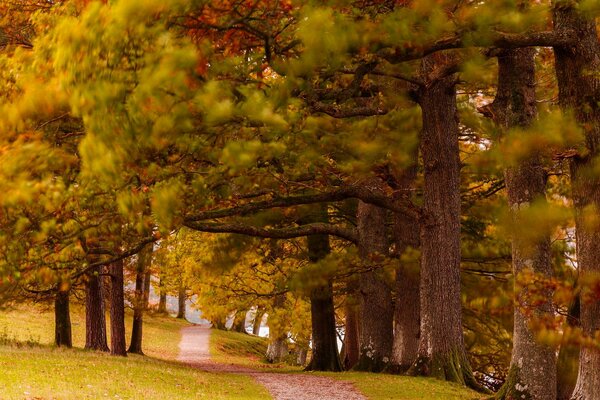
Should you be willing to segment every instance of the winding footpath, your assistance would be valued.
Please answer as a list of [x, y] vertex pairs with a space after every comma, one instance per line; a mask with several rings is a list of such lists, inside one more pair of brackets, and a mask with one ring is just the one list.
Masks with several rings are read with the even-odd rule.
[[302, 374], [271, 373], [258, 371], [242, 366], [215, 363], [210, 360], [209, 346], [210, 328], [206, 326], [197, 325], [183, 328], [178, 360], [198, 369], [210, 372], [235, 373], [252, 376], [256, 381], [266, 387], [274, 400], [367, 400], [362, 394], [358, 393], [351, 383], [324, 377]]

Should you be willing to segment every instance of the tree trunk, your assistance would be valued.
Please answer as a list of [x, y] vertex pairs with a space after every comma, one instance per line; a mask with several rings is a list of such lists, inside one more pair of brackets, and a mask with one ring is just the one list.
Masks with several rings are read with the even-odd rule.
[[253, 323], [253, 327], [252, 334], [256, 336], [259, 336], [263, 317], [265, 312], [264, 313], [264, 309], [258, 308], [257, 307]]
[[[288, 339], [286, 333], [277, 334], [271, 325], [270, 334], [273, 334], [273, 338], [269, 343], [266, 353], [266, 358], [268, 362], [273, 363], [277, 363], [283, 361], [287, 357], [288, 353]], [[284, 306], [286, 297], [285, 294], [280, 294], [275, 296], [273, 303], [273, 307], [275, 310]]]
[[167, 299], [167, 295], [166, 291], [164, 287], [164, 281], [161, 275], [159, 283], [159, 292], [160, 290], [159, 296], [158, 313], [163, 314], [168, 314], [167, 307], [166, 308]]
[[[332, 280], [328, 278], [326, 283], [312, 288], [310, 293], [312, 337], [312, 355], [311, 360], [306, 368], [309, 371], [332, 371], [337, 372], [342, 370], [342, 367], [337, 346], [337, 334], [335, 316]], [[325, 258], [330, 252], [330, 244], [328, 235], [315, 235], [307, 237], [308, 255], [310, 263], [315, 263]], [[325, 222], [328, 220], [326, 204], [319, 211], [318, 215], [313, 222]]]
[[[406, 372], [417, 357], [420, 331], [420, 270], [418, 262], [412, 262], [404, 258], [409, 248], [418, 249], [420, 245], [419, 240], [419, 221], [406, 215], [394, 214], [394, 238], [398, 250], [399, 264], [396, 274], [396, 298], [394, 310], [394, 338], [390, 371], [398, 373]], [[406, 169], [401, 175], [398, 180], [396, 199], [411, 200], [413, 196], [415, 182], [417, 174], [417, 165], [418, 155], [416, 150], [413, 155], [414, 165]]]
[[107, 343], [106, 325], [104, 303], [102, 292], [101, 267], [96, 267], [90, 271], [87, 277], [86, 288], [86, 341], [85, 348], [88, 349], [108, 352], [109, 350]]
[[[473, 376], [466, 354], [463, 334], [460, 275], [460, 178], [457, 109], [456, 105], [455, 74], [433, 81], [422, 87], [418, 95], [422, 111], [423, 126], [420, 146], [422, 154], [424, 170], [423, 205], [423, 217], [420, 225], [421, 233], [421, 273], [420, 296], [421, 320], [418, 356], [411, 368], [411, 374], [431, 376], [479, 388]], [[422, 63], [425, 75], [446, 66], [445, 55], [435, 54], [424, 59]]]
[[360, 336], [360, 325], [359, 310], [357, 300], [358, 282], [352, 280], [347, 283], [348, 292], [345, 307], [345, 329], [344, 340], [343, 365], [345, 370], [351, 370], [358, 362], [360, 354], [360, 344], [359, 340]]
[[59, 284], [59, 289], [56, 293], [55, 298], [55, 346], [64, 346], [70, 348], [72, 347], [72, 335], [70, 314], [69, 289], [63, 290], [62, 291]]
[[[148, 263], [147, 268], [144, 274], [144, 283], [143, 288], [144, 286], [143, 295], [143, 307], [145, 311], [149, 310], [150, 307], [149, 302], [150, 291], [151, 279], [151, 273], [150, 269], [151, 265], [151, 259]], [[151, 258], [151, 254], [150, 257]]]
[[268, 362], [272, 363], [276, 363], [281, 362], [287, 357], [288, 353], [287, 337], [279, 337], [269, 343], [266, 354], [266, 358]]
[[147, 270], [151, 261], [152, 248], [151, 245], [146, 245], [138, 254], [136, 270], [136, 277], [134, 303], [134, 312], [131, 339], [128, 353], [143, 354], [142, 344], [143, 336], [143, 325], [144, 303], [144, 283]]
[[[576, 384], [579, 358], [579, 346], [572, 343], [562, 343], [560, 349], [557, 361], [557, 400], [569, 400], [574, 390]], [[580, 317], [580, 311], [579, 296], [576, 296], [575, 300], [569, 308], [567, 319], [563, 327], [563, 331], [569, 330], [580, 327], [579, 321]]]
[[[557, 79], [559, 90], [559, 102], [564, 111], [572, 111], [584, 132], [586, 151], [573, 158], [571, 164], [571, 175], [576, 228], [577, 255], [580, 283], [584, 284], [592, 277], [600, 272], [600, 225], [596, 221], [600, 203], [600, 178], [595, 170], [599, 153], [600, 137], [600, 108], [598, 104], [600, 97], [600, 85], [597, 73], [600, 68], [600, 45], [597, 34], [595, 20], [579, 14], [576, 2], [554, 7], [554, 29], [558, 31], [571, 30], [575, 32], [577, 39], [574, 44], [563, 48], [558, 46], [554, 47]], [[572, 398], [578, 400], [589, 400], [597, 398], [600, 391], [600, 350], [595, 346], [585, 346], [581, 348], [577, 383]], [[597, 335], [600, 328], [600, 302], [597, 296], [593, 294], [593, 288], [583, 286], [581, 298], [581, 323], [584, 334], [590, 337]]]
[[[360, 338], [360, 353], [359, 360], [354, 369], [364, 371], [379, 372], [385, 369], [391, 360], [393, 340], [393, 308], [390, 285], [386, 281], [384, 272], [378, 265], [385, 261], [388, 251], [388, 241], [386, 231], [386, 223], [387, 211], [383, 209], [363, 202], [359, 202], [357, 215], [359, 235], [359, 254], [367, 271], [361, 273], [359, 279], [360, 297], [359, 295], [361, 333]], [[379, 191], [378, 183], [371, 182], [373, 189]]]
[[[553, 274], [550, 249], [550, 238], [548, 232], [540, 232], [535, 238], [531, 239], [530, 227], [523, 227], [522, 216], [534, 202], [545, 202], [546, 174], [539, 154], [531, 154], [528, 160], [521, 161], [507, 168], [504, 173], [512, 226], [512, 262], [515, 281], [515, 298], [512, 357], [507, 380], [497, 395], [498, 399], [532, 398], [538, 400], [556, 400], [556, 363], [555, 348], [539, 343], [534, 332], [530, 328], [533, 321], [553, 316], [552, 296], [553, 292], [549, 289], [530, 294], [527, 288], [517, 289], [520, 273], [531, 272], [543, 278], [551, 278]], [[536, 117], [535, 76], [534, 49], [529, 48], [502, 51], [498, 57], [499, 65], [498, 87], [496, 97], [492, 106], [495, 122], [504, 130], [520, 127], [527, 128]]]
[[246, 320], [247, 312], [245, 311], [238, 311], [235, 315], [231, 330], [236, 332], [243, 333], [247, 334], [246, 327]]
[[124, 289], [123, 266], [123, 261], [121, 260], [110, 265], [111, 290], [110, 293], [110, 314], [111, 336], [111, 354], [115, 355], [124, 356], [127, 354], [126, 347], [125, 321], [124, 304]]
[[[178, 312], [176, 318], [183, 319], [185, 319], [186, 313], [186, 290], [185, 285], [184, 287], [182, 283], [179, 288], [178, 295]], [[225, 329], [225, 325], [224, 323], [222, 327], [217, 327], [218, 323], [214, 325], [219, 329]]]

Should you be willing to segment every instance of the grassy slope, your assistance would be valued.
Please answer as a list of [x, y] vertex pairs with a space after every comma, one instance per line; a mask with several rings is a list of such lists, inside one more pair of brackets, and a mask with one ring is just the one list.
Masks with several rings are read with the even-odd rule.
[[[173, 359], [177, 356], [181, 327], [186, 326], [186, 322], [167, 317], [148, 316], [144, 325], [144, 350], [149, 357], [131, 356], [124, 358], [76, 349], [72, 350], [57, 349], [50, 346], [33, 347], [20, 345], [0, 345], [0, 397], [4, 399], [85, 399], [109, 397], [115, 399], [180, 399], [201, 398], [218, 400], [243, 399], [264, 399], [269, 397], [265, 390], [250, 378], [239, 375], [212, 374], [192, 369], [173, 362], [163, 361], [156, 358]], [[32, 306], [23, 306], [16, 310], [0, 310], [0, 338], [4, 342], [11, 340], [21, 342], [29, 341], [47, 345], [53, 343], [53, 312]], [[75, 307], [72, 312], [74, 346], [82, 348], [86, 331], [82, 307]], [[131, 318], [128, 314], [128, 333]]]
[[[432, 379], [411, 377], [383, 374], [377, 374], [354, 372], [345, 372], [341, 373], [317, 373], [320, 375], [353, 382], [358, 389], [371, 400], [415, 400], [420, 399], [437, 400], [479, 399], [483, 397], [477, 393], [454, 384]], [[266, 340], [238, 333], [213, 330], [211, 337], [211, 354], [213, 359], [217, 361], [238, 364], [262, 369], [269, 365], [264, 363], [262, 356], [266, 349]], [[280, 372], [301, 373], [298, 368], [280, 365]]]

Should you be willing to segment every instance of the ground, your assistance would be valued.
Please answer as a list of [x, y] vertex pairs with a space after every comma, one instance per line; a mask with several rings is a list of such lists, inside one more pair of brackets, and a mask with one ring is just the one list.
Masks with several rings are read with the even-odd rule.
[[[339, 374], [317, 373], [303, 373], [299, 368], [265, 363], [261, 358], [266, 346], [266, 340], [249, 335], [204, 329], [201, 345], [197, 335], [198, 327], [170, 317], [148, 316], [144, 326], [144, 345], [147, 356], [112, 357], [105, 354], [77, 349], [69, 350], [57, 349], [51, 346], [53, 338], [53, 316], [51, 310], [27, 305], [14, 310], [0, 310], [0, 365], [3, 372], [0, 376], [0, 399], [98, 399], [102, 398], [123, 399], [241, 399], [337, 399], [333, 393], [343, 394], [343, 399], [398, 400], [427, 399], [433, 400], [478, 399], [478, 394], [455, 385], [435, 380], [378, 374], [348, 372]], [[72, 311], [74, 346], [83, 346], [84, 328], [83, 308], [74, 307]]]

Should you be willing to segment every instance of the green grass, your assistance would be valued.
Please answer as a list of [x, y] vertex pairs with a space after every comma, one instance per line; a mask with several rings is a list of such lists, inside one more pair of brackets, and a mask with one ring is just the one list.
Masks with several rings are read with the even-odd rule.
[[250, 366], [256, 366], [265, 363], [264, 357], [267, 347], [267, 339], [250, 335], [222, 330], [212, 329], [210, 339], [210, 347], [211, 359], [217, 362]]
[[[332, 373], [311, 372], [307, 374], [316, 374], [350, 382], [370, 400], [416, 400], [420, 399], [435, 400], [481, 399], [482, 395], [458, 385], [433, 379], [402, 376], [395, 375], [354, 372]], [[211, 356], [215, 361], [241, 365], [257, 369], [269, 369], [269, 372], [303, 373], [299, 367], [294, 367], [283, 364], [266, 364], [264, 359], [267, 343], [265, 339], [239, 333], [216, 330], [212, 330], [210, 344]]]
[[234, 374], [216, 374], [203, 372], [175, 363], [140, 356], [116, 357], [101, 353], [79, 350], [66, 350], [40, 347], [36, 348], [15, 348], [3, 346], [0, 350], [0, 367], [3, 371], [0, 377], [0, 398], [5, 399], [62, 399], [67, 400], [109, 398], [114, 399], [175, 400], [182, 399], [207, 399], [224, 400], [243, 399], [254, 400], [269, 398], [267, 392], [248, 377]]
[[[0, 311], [0, 343], [11, 343], [0, 348], [0, 399], [63, 399], [67, 400], [101, 398], [124, 399], [184, 399], [249, 400], [270, 398], [266, 390], [248, 377], [242, 375], [209, 373], [197, 370], [178, 363], [166, 361], [176, 359], [181, 328], [190, 324], [167, 316], [146, 315], [144, 325], [144, 350], [147, 357], [132, 355], [125, 357], [114, 357], [107, 354], [76, 349], [69, 350], [51, 347], [54, 337], [54, 318], [52, 310], [24, 304], [16, 309]], [[83, 307], [75, 306], [71, 311], [74, 347], [83, 347], [85, 340], [85, 319]], [[127, 334], [129, 338], [131, 317], [127, 314]], [[39, 345], [33, 346], [23, 344], [33, 342]]]
[[[54, 317], [53, 310], [46, 306], [40, 305], [27, 305], [0, 311], [0, 341], [7, 342], [37, 343], [43, 345], [51, 345], [54, 341]], [[183, 320], [151, 313], [145, 315], [143, 330], [143, 349], [146, 355], [153, 357], [165, 359], [176, 359], [179, 350], [180, 332], [181, 328], [190, 324]], [[85, 314], [83, 306], [76, 305], [71, 308], [71, 316], [73, 340], [74, 347], [84, 348], [85, 342]], [[126, 314], [126, 337], [129, 342], [131, 332], [132, 314], [129, 310]], [[109, 325], [110, 321], [107, 315], [108, 342], [110, 345], [110, 330]]]
[[430, 378], [413, 377], [393, 375], [356, 372], [344, 372], [342, 373], [318, 373], [319, 375], [332, 377], [333, 378], [352, 382], [357, 389], [369, 399], [374, 400], [449, 400], [482, 399], [486, 397], [476, 392], [458, 385]]

